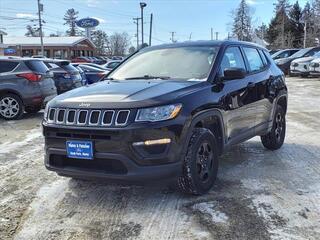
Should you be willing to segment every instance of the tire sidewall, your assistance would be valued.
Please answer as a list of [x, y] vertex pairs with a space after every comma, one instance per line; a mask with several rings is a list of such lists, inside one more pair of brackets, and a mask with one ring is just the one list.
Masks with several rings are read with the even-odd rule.
[[[190, 173], [194, 187], [197, 191], [197, 194], [202, 194], [207, 192], [210, 190], [214, 183], [217, 175], [218, 167], [218, 151], [215, 136], [208, 130], [206, 130], [195, 139], [192, 145], [189, 146], [188, 151], [188, 155], [189, 153], [191, 158], [190, 161]], [[203, 142], [208, 142], [213, 152], [213, 172], [210, 177], [205, 183], [200, 181], [197, 171], [197, 160], [196, 162], [198, 150], [200, 146]]]
[[19, 110], [17, 114], [14, 117], [10, 118], [6, 117], [0, 114], [0, 118], [2, 118], [6, 120], [15, 120], [20, 119], [22, 115], [24, 112], [24, 106], [22, 101], [19, 96], [18, 96], [14, 94], [5, 94], [1, 96], [0, 97], [0, 101], [5, 98], [7, 97], [14, 98], [17, 102], [19, 105]]
[[285, 113], [281, 106], [279, 105], [278, 104], [277, 109], [274, 117], [274, 121], [272, 131], [273, 136], [276, 140], [275, 128], [276, 130], [276, 118], [278, 114], [279, 113], [280, 113], [282, 118], [283, 118], [283, 129], [281, 133], [281, 136], [280, 141], [276, 141], [276, 143], [278, 146], [282, 146], [284, 142], [286, 133], [286, 118]]

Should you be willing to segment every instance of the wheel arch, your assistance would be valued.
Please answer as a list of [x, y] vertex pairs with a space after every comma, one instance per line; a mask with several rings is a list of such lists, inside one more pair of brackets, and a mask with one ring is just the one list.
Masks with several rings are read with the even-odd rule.
[[287, 110], [287, 96], [285, 95], [281, 96], [280, 96], [277, 101], [276, 104], [276, 105], [280, 105], [282, 107], [286, 114]]
[[13, 94], [18, 96], [21, 100], [22, 102], [23, 100], [23, 99], [21, 95], [18, 91], [11, 89], [0, 89], [0, 96], [1, 96], [5, 94]]
[[211, 109], [209, 110], [205, 110], [197, 113], [193, 115], [193, 116], [189, 122], [190, 123], [185, 126], [185, 131], [183, 139], [184, 139], [183, 146], [183, 152], [182, 157], [185, 154], [188, 146], [189, 141], [192, 135], [193, 129], [198, 128], [205, 128], [210, 130], [215, 136], [218, 144], [219, 154], [221, 154], [222, 153], [225, 146], [225, 129], [222, 114], [219, 109]]

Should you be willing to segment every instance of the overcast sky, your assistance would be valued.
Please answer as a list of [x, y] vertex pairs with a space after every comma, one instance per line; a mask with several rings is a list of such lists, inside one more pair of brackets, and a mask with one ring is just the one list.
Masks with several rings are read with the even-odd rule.
[[[227, 37], [228, 33], [231, 29], [230, 24], [232, 22], [231, 11], [238, 6], [240, 0], [145, 0], [147, 6], [145, 9], [145, 34], [149, 35], [149, 23], [150, 13], [154, 13], [153, 43], [157, 44], [170, 41], [171, 31], [176, 32], [176, 39], [179, 41], [184, 41], [189, 39], [191, 34], [191, 40], [210, 39], [210, 29], [213, 28], [214, 32], [219, 32], [219, 39]], [[79, 17], [94, 17], [100, 20], [100, 24], [97, 28], [106, 31], [109, 35], [116, 31], [119, 32], [126, 31], [132, 39], [132, 43], [135, 44], [135, 37], [136, 27], [133, 22], [132, 18], [140, 16], [139, 1], [133, 0], [40, 0], [44, 5], [43, 19], [47, 22], [44, 25], [44, 31], [46, 35], [58, 32], [65, 32], [66, 28], [63, 24], [63, 16], [68, 8], [73, 8], [79, 11]], [[37, 18], [37, 0], [0, 0], [0, 29], [5, 31], [11, 36], [23, 36], [26, 31], [24, 27], [28, 24], [36, 24], [32, 19]], [[246, 0], [252, 9], [254, 26], [263, 23], [268, 23], [273, 15], [274, 8], [273, 4], [277, 0]], [[299, 0], [299, 2], [303, 7], [308, 0]], [[293, 4], [295, 0], [290, 0]]]

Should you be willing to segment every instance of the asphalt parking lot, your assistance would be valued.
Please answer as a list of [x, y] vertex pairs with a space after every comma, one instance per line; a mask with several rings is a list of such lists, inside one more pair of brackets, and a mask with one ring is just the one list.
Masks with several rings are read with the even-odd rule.
[[164, 186], [123, 186], [111, 185], [104, 182], [89, 182], [59, 177], [54, 173], [47, 171], [43, 164], [43, 139], [40, 126], [42, 114], [28, 115], [23, 120], [6, 122], [0, 119], [0, 239], [162, 239], [320, 239], [320, 79], [312, 78], [287, 78], [289, 93], [289, 104], [287, 118], [287, 135], [284, 146], [278, 151], [268, 151], [263, 148], [258, 137], [235, 147], [221, 157], [219, 179], [209, 194], [199, 197], [185, 196]]

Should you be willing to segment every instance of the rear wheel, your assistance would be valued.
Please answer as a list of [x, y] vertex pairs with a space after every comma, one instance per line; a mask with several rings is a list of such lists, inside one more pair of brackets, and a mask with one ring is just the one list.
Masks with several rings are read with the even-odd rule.
[[0, 97], [0, 116], [7, 120], [16, 120], [21, 118], [23, 114], [24, 110], [24, 106], [22, 101], [19, 96], [18, 96], [14, 94], [5, 94], [1, 96]]
[[179, 177], [178, 182], [178, 186], [181, 191], [189, 194], [200, 195], [205, 193], [209, 191], [213, 185], [215, 181], [217, 175], [218, 167], [218, 151], [217, 147], [216, 138], [210, 130], [202, 128], [195, 128], [189, 142], [189, 143], [186, 155], [184, 158], [183, 169], [182, 176]]
[[271, 131], [267, 134], [263, 136], [261, 136], [261, 140], [264, 147], [271, 150], [276, 150], [280, 148], [283, 145], [285, 137], [286, 129], [285, 111], [284, 110], [280, 105], [277, 105], [277, 107], [273, 122], [273, 126]]

